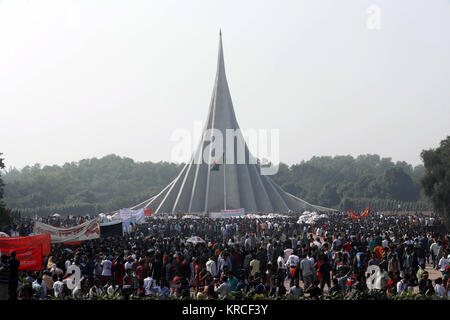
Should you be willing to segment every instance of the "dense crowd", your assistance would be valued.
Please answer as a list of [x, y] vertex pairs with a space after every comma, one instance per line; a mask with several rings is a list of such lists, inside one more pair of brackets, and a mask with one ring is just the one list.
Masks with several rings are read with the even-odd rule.
[[[230, 297], [237, 299], [258, 298], [292, 299], [329, 297], [358, 299], [362, 293], [378, 292], [388, 299], [411, 292], [441, 298], [450, 297], [449, 264], [449, 236], [438, 217], [418, 214], [412, 215], [388, 215], [372, 212], [368, 217], [358, 220], [350, 220], [345, 213], [330, 213], [311, 223], [299, 223], [298, 216], [254, 219], [243, 218], [217, 219], [172, 219], [151, 217], [146, 223], [132, 226], [123, 236], [84, 241], [79, 245], [53, 244], [51, 254], [44, 258], [44, 268], [37, 272], [18, 271], [18, 261], [13, 255], [1, 257], [0, 272], [1, 298], [18, 299], [117, 299], [142, 298], [166, 299], [175, 298], [220, 299]], [[32, 233], [32, 220], [23, 220], [8, 230], [22, 236]], [[69, 219], [50, 219], [45, 222], [66, 226], [81, 223], [85, 218], [76, 217]], [[71, 266], [76, 266], [81, 272], [79, 281]], [[202, 238], [192, 242], [188, 239], [193, 236]]]

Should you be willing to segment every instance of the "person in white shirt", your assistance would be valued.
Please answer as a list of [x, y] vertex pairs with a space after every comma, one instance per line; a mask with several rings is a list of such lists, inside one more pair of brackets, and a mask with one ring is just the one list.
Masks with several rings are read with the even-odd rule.
[[435, 269], [437, 266], [437, 256], [439, 252], [439, 246], [437, 242], [435, 241], [434, 240], [430, 247], [430, 251], [432, 262]]
[[447, 295], [446, 290], [442, 285], [442, 278], [437, 278], [435, 281], [435, 285], [434, 290], [436, 295], [443, 297]]
[[64, 284], [63, 280], [62, 282], [62, 277], [60, 277], [59, 276], [58, 281], [54, 282], [53, 287], [55, 297], [58, 298], [61, 294], [63, 290]]
[[396, 285], [397, 289], [397, 294], [400, 294], [407, 291], [408, 285], [407, 287], [407, 283], [405, 279], [400, 279], [402, 280], [398, 281]]
[[103, 261], [101, 263], [102, 268], [103, 266], [102, 275], [102, 276], [109, 277], [113, 274], [111, 272], [112, 266], [112, 262], [107, 258], [109, 257], [105, 256]]
[[148, 296], [152, 294], [153, 292], [154, 286], [155, 286], [153, 278], [149, 275], [144, 280], [144, 284], [143, 286], [145, 291], [145, 295]]
[[214, 291], [218, 293], [220, 299], [221, 298], [225, 298], [231, 290], [231, 286], [229, 282], [226, 280], [228, 280], [226, 276], [224, 276], [223, 279], [223, 283], [215, 287]]
[[129, 257], [128, 255], [126, 263], [124, 264], [125, 270], [132, 270], [133, 266], [133, 259], [130, 255]]
[[111, 281], [110, 279], [108, 282], [108, 285], [106, 291], [109, 298], [112, 298], [120, 294], [120, 287], [117, 285], [115, 280]]
[[286, 269], [286, 264], [285, 260], [281, 254], [280, 254], [277, 260], [277, 264], [279, 269]]
[[380, 267], [375, 276], [374, 290], [375, 289], [380, 290], [384, 290], [386, 287], [389, 277], [387, 271], [383, 268], [385, 267]]
[[288, 248], [284, 250], [284, 260], [287, 260], [291, 254], [292, 254], [294, 250], [290, 248]]
[[286, 264], [285, 264], [289, 273], [290, 282], [290, 286], [291, 288], [294, 284], [294, 280], [295, 280], [293, 275], [297, 272], [295, 269], [298, 268], [300, 262], [300, 258], [296, 255], [293, 252], [288, 258]]
[[286, 264], [285, 264], [287, 268], [296, 268], [298, 265], [300, 261], [299, 257], [293, 253], [288, 257]]
[[33, 290], [36, 294], [37, 298], [42, 299], [46, 298], [47, 294], [47, 289], [45, 284], [42, 279], [42, 277], [38, 277], [32, 284], [32, 288]]
[[216, 277], [218, 272], [217, 269], [217, 267], [215, 262], [211, 257], [206, 264], [206, 270], [210, 273], [212, 277]]
[[443, 257], [439, 260], [438, 267], [440, 267], [440, 271], [443, 272], [445, 272], [445, 270], [449, 263], [448, 257], [445, 256], [445, 253], [443, 253], [442, 256]]
[[102, 289], [100, 285], [100, 281], [97, 279], [95, 280], [94, 281], [94, 285], [89, 291], [89, 295], [88, 295], [90, 299], [97, 299], [101, 297], [103, 293]]

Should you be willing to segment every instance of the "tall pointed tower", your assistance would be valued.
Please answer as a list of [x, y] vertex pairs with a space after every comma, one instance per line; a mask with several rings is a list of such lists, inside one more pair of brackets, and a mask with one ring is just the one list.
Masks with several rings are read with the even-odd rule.
[[[284, 191], [266, 175], [261, 175], [259, 166], [250, 152], [239, 130], [234, 139], [234, 155], [227, 154], [226, 129], [239, 129], [234, 110], [225, 71], [221, 32], [220, 34], [218, 58], [216, 76], [206, 124], [203, 131], [202, 139], [191, 159], [184, 167], [176, 178], [157, 195], [137, 205], [132, 209], [151, 208], [154, 214], [183, 212], [184, 213], [198, 213], [215, 212], [225, 209], [233, 209], [244, 208], [246, 212], [277, 213], [302, 212], [306, 210], [312, 210], [327, 211], [332, 209], [314, 206]], [[214, 169], [202, 159], [205, 150], [211, 142], [210, 129], [220, 130], [224, 138], [223, 149], [223, 154], [216, 155], [212, 154], [210, 160], [217, 160], [220, 164]], [[245, 151], [247, 161], [243, 164], [236, 164], [236, 149], [240, 145]]]

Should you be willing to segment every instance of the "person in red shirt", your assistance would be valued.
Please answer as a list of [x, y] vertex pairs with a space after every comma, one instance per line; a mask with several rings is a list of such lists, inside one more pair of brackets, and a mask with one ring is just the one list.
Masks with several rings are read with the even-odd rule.
[[395, 274], [391, 271], [388, 272], [389, 279], [386, 285], [386, 288], [389, 298], [392, 293], [392, 291], [396, 286], [397, 281], [395, 277]]
[[147, 276], [147, 268], [145, 268], [144, 264], [144, 260], [141, 258], [138, 263], [138, 265], [136, 269], [136, 276], [138, 280], [144, 280]]
[[349, 242], [345, 242], [347, 243], [344, 243], [344, 249], [348, 252], [352, 251], [351, 250], [351, 244]]
[[123, 284], [123, 278], [125, 275], [125, 270], [124, 265], [121, 258], [118, 258], [114, 260], [112, 267], [113, 278], [116, 280], [117, 285], [122, 286]]

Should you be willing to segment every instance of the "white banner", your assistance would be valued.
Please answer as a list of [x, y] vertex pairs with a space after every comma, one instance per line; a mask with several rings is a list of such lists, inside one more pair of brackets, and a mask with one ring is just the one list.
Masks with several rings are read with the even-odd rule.
[[69, 228], [60, 228], [56, 227], [36, 221], [34, 227], [33, 233], [37, 235], [42, 234], [50, 234], [51, 242], [53, 243], [72, 242], [79, 241], [96, 239], [100, 238], [100, 227], [98, 219], [94, 219], [77, 226]]
[[215, 219], [218, 218], [223, 218], [222, 213], [220, 212], [210, 212], [209, 214], [209, 218]]
[[226, 210], [222, 210], [219, 212], [211, 212], [209, 213], [209, 217], [213, 219], [220, 218], [227, 218], [231, 217], [244, 216], [245, 214], [245, 209], [243, 208], [239, 208], [241, 209]]
[[221, 214], [222, 213], [224, 217], [228, 217], [241, 216], [245, 215], [245, 209], [243, 208], [239, 208], [241, 209], [227, 210], [221, 210]]
[[145, 218], [145, 214], [144, 209], [135, 210], [131, 210], [131, 209], [126, 208], [124, 209], [120, 209], [119, 213], [121, 218], [122, 222], [127, 222], [135, 224], [139, 224], [144, 222], [146, 217]]

